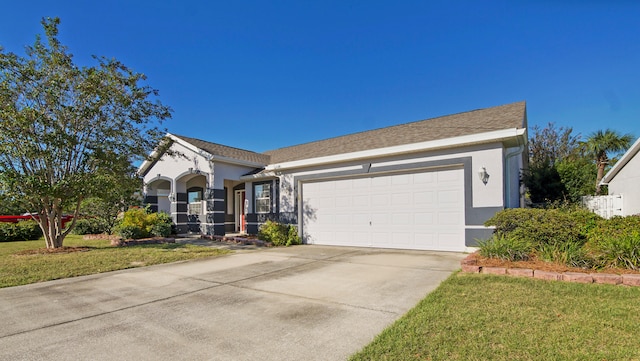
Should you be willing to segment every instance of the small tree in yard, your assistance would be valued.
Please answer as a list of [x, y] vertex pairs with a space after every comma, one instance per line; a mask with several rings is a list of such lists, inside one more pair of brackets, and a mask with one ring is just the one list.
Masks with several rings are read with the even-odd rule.
[[626, 150], [630, 145], [633, 139], [632, 134], [626, 134], [622, 135], [614, 130], [606, 129], [597, 131], [591, 134], [586, 141], [582, 144], [587, 155], [591, 157], [595, 162], [597, 167], [596, 186], [596, 195], [601, 195], [601, 189], [600, 182], [604, 176], [606, 167], [609, 163], [611, 153], [616, 153]]
[[62, 226], [63, 211], [67, 210], [77, 216], [83, 199], [90, 197], [103, 197], [136, 172], [131, 162], [145, 158], [158, 143], [165, 132], [157, 127], [163, 120], [169, 118], [171, 110], [155, 99], [158, 91], [140, 84], [147, 78], [142, 74], [136, 73], [116, 60], [94, 57], [98, 64], [91, 67], [79, 67], [72, 61], [72, 56], [57, 38], [59, 19], [42, 19], [46, 42], [37, 37], [34, 45], [26, 47], [26, 58], [0, 49], [0, 163], [0, 187], [6, 195], [24, 201], [29, 207], [26, 211], [38, 213], [36, 218], [45, 237], [47, 249], [62, 247], [64, 238], [74, 226], [74, 222], [64, 230]]

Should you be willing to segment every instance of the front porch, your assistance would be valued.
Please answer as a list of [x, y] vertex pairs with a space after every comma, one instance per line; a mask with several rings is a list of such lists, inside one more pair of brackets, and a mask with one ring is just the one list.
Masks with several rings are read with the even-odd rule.
[[214, 188], [210, 187], [214, 178], [213, 174], [191, 171], [174, 178], [159, 174], [148, 182], [145, 187], [145, 204], [149, 205], [152, 211], [169, 213], [177, 227], [177, 233], [183, 235], [230, 236], [236, 237], [240, 235], [257, 234], [259, 225], [269, 220], [278, 220], [277, 211], [277, 203], [274, 199], [276, 180], [254, 183], [236, 179], [222, 179], [222, 188]]

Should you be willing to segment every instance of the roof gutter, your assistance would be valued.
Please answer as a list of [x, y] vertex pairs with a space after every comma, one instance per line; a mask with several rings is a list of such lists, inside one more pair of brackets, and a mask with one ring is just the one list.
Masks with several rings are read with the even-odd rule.
[[505, 205], [508, 207], [510, 204], [511, 198], [510, 191], [510, 187], [512, 182], [510, 169], [508, 169], [508, 165], [510, 158], [520, 155], [524, 152], [526, 142], [520, 139], [526, 139], [526, 137], [522, 137], [518, 136], [517, 139], [518, 145], [518, 149], [506, 154], [505, 159], [505, 165], [504, 169], [505, 175]]

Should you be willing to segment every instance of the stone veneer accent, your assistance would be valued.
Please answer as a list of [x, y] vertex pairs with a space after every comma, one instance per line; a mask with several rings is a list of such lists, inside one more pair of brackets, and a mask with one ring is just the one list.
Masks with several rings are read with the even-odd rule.
[[547, 280], [581, 283], [590, 283], [607, 284], [631, 286], [640, 286], [640, 274], [624, 274], [620, 275], [616, 274], [596, 273], [562, 272], [564, 273], [529, 269], [498, 267], [485, 267], [477, 265], [477, 260], [471, 254], [461, 261], [462, 272], [469, 273], [476, 273], [500, 275], [505, 275], [525, 277]]

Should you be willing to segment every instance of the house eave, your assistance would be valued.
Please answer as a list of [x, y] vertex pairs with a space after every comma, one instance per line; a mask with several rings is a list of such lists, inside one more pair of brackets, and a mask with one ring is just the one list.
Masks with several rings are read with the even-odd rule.
[[255, 174], [244, 175], [239, 178], [239, 180], [244, 181], [251, 181], [259, 179], [276, 178], [277, 176], [276, 172], [270, 171], [268, 172], [263, 172]]
[[640, 137], [634, 143], [627, 151], [605, 175], [600, 182], [600, 185], [608, 185], [615, 177], [626, 165], [640, 150]]
[[470, 135], [424, 142], [408, 144], [397, 146], [373, 149], [336, 155], [321, 157], [271, 164], [266, 166], [265, 170], [270, 171], [274, 171], [311, 166], [316, 166], [355, 160], [371, 158], [383, 156], [397, 155], [425, 151], [438, 150], [480, 144], [496, 142], [504, 142], [521, 137], [526, 137], [526, 128], [512, 128], [507, 129]]
[[234, 158], [227, 157], [215, 155], [213, 155], [208, 158], [210, 162], [216, 162], [216, 161], [235, 165], [246, 166], [254, 168], [258, 168], [265, 167], [265, 164], [261, 163], [254, 162], [236, 159]]
[[[137, 171], [137, 174], [142, 177], [146, 176], [147, 173], [150, 169], [160, 158], [163, 154], [159, 154], [159, 146], [154, 148], [152, 152], [150, 153], [149, 157], [142, 162]], [[169, 133], [164, 136], [174, 142], [179, 141], [176, 137]]]

